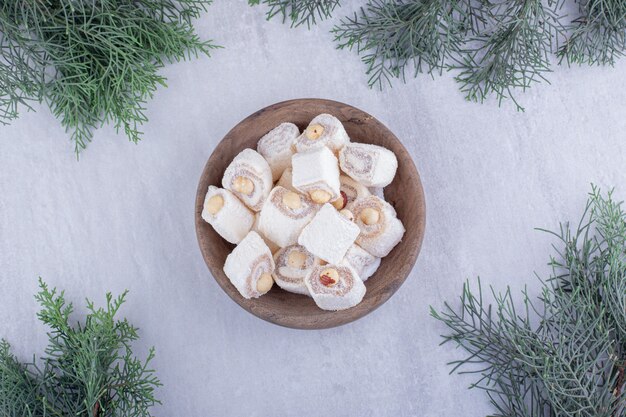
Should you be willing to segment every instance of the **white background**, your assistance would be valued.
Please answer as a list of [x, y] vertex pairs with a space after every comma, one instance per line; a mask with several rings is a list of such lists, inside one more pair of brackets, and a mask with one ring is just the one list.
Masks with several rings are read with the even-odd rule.
[[[200, 34], [226, 47], [211, 57], [169, 66], [164, 71], [170, 88], [160, 90], [148, 105], [145, 141], [135, 146], [109, 128], [100, 129], [78, 163], [67, 135], [45, 107], [26, 114], [9, 127], [0, 127], [0, 336], [6, 337], [23, 360], [42, 349], [47, 338], [36, 317], [37, 276], [65, 290], [69, 299], [81, 305], [85, 296], [102, 302], [105, 291], [132, 291], [122, 313], [141, 329], [140, 354], [154, 344], [158, 352], [154, 364], [164, 385], [157, 394], [164, 404], [154, 409], [158, 416], [454, 416], [484, 416], [490, 409], [482, 393], [466, 390], [469, 379], [449, 376], [445, 363], [461, 354], [450, 346], [438, 347], [444, 327], [427, 316], [429, 305], [441, 307], [445, 299], [456, 303], [463, 280], [481, 275], [483, 281], [494, 286], [537, 289], [533, 271], [545, 276], [552, 239], [534, 227], [557, 228], [560, 221], [578, 220], [592, 182], [626, 196], [626, 59], [613, 68], [556, 67], [549, 84], [541, 84], [519, 97], [527, 112], [521, 113], [506, 103], [501, 109], [494, 100], [482, 105], [465, 102], [450, 74], [431, 79], [428, 75], [381, 91], [369, 89], [358, 55], [334, 49], [329, 21], [313, 29], [291, 29], [277, 21], [265, 22], [262, 8], [248, 8], [244, 1], [219, 1], [196, 23]], [[211, 277], [199, 253], [194, 230], [194, 201], [197, 182], [205, 162], [218, 142], [238, 121], [260, 108], [279, 101], [303, 97], [320, 97], [346, 102], [367, 111], [385, 123], [408, 147], [422, 176], [427, 200], [427, 231], [423, 249], [411, 276], [392, 299], [372, 314], [352, 324], [326, 331], [296, 331], [265, 323], [242, 310], [225, 295]], [[356, 6], [355, 0], [335, 14], [340, 18]]]

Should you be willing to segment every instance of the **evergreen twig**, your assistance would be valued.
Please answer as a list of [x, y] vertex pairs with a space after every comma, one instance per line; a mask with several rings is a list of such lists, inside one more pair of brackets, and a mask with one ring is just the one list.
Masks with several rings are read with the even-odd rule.
[[626, 52], [626, 1], [620, 0], [577, 0], [581, 14], [569, 25], [570, 35], [566, 42], [562, 45], [558, 52], [561, 61], [565, 60], [569, 63], [596, 65], [614, 65], [617, 59], [623, 56]]
[[391, 2], [384, 0], [370, 0], [367, 5], [352, 17], [345, 18], [333, 30], [339, 48], [356, 49], [366, 66], [366, 74], [370, 76], [368, 85], [381, 87], [395, 78], [405, 79], [406, 66], [412, 65], [415, 75], [424, 71], [428, 73], [441, 72], [445, 67], [446, 61], [460, 52], [465, 34], [474, 30], [483, 19], [470, 2], [465, 0], [425, 0], [405, 2]]
[[258, 5], [262, 3], [268, 6], [267, 17], [268, 20], [278, 15], [282, 16], [283, 22], [290, 20], [292, 28], [305, 24], [309, 27], [316, 24], [320, 20], [328, 19], [332, 14], [333, 10], [340, 4], [340, 0], [248, 0], [250, 5]]
[[474, 290], [467, 281], [463, 288], [460, 311], [446, 303], [440, 313], [431, 307], [431, 315], [446, 325], [450, 332], [443, 336], [443, 343], [452, 342], [465, 351], [468, 355], [451, 363], [453, 372], [477, 374], [477, 379], [470, 387], [485, 390], [498, 416], [533, 417], [626, 417], [626, 397], [623, 374], [626, 361], [626, 215], [621, 204], [613, 200], [611, 192], [605, 197], [594, 187], [584, 216], [578, 227], [573, 230], [566, 223], [556, 234], [562, 247], [551, 260], [553, 274], [543, 285], [541, 295], [535, 299], [523, 290], [521, 305], [515, 301], [509, 288], [502, 295], [491, 289], [494, 305], [485, 301], [480, 280]]
[[[406, 81], [407, 74], [440, 74], [448, 70], [456, 70], [456, 79], [467, 100], [481, 102], [494, 95], [500, 105], [509, 98], [518, 110], [524, 109], [515, 96], [539, 82], [548, 82], [547, 75], [551, 70], [550, 56], [555, 52], [562, 61], [570, 63], [613, 64], [626, 53], [626, 2], [622, 0], [368, 0], [358, 12], [341, 20], [332, 30], [338, 48], [355, 50], [364, 62], [369, 86], [381, 88], [395, 79]], [[282, 14], [283, 20], [295, 10], [307, 10], [292, 14], [290, 22], [313, 24], [316, 20], [301, 20], [300, 14], [329, 17], [332, 9], [327, 8], [322, 0], [264, 0], [273, 5], [267, 18]], [[572, 23], [564, 26], [563, 6], [566, 1], [579, 2], [580, 14]], [[261, 0], [249, 0], [257, 4]]]
[[97, 309], [91, 301], [87, 300], [88, 314], [83, 324], [72, 326], [69, 321], [74, 307], [66, 303], [63, 293], [58, 294], [55, 289], [50, 289], [40, 278], [40, 291], [36, 297], [42, 308], [37, 317], [50, 328], [49, 344], [41, 361], [21, 364], [11, 352], [9, 344], [5, 340], [0, 341], [0, 415], [10, 417], [78, 416], [83, 417], [150, 417], [150, 407], [159, 402], [154, 395], [155, 389], [161, 385], [150, 365], [154, 355], [154, 349], [150, 350], [146, 359], [142, 361], [134, 356], [131, 345], [138, 337], [137, 329], [126, 320], [116, 320], [115, 316], [125, 300], [126, 293], [116, 298], [107, 293], [105, 307]]
[[165, 78], [157, 73], [167, 63], [210, 53], [215, 46], [209, 41], [201, 41], [193, 30], [192, 19], [198, 17], [211, 0], [97, 0], [91, 1], [69, 0], [25, 0], [0, 2], [0, 123], [6, 123], [18, 116], [19, 108], [32, 102], [45, 102], [71, 135], [77, 154], [92, 139], [94, 129], [110, 122], [118, 129], [122, 129], [131, 141], [136, 142], [141, 138], [140, 126], [146, 122], [145, 105], [159, 86], [165, 86]]

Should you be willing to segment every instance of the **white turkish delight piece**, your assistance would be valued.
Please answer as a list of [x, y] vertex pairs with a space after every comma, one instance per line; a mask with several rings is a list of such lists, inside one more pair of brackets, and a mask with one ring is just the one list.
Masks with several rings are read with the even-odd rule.
[[361, 302], [366, 292], [366, 288], [363, 282], [359, 277], [357, 273], [351, 266], [344, 264], [339, 265], [335, 264], [328, 264], [313, 267], [305, 279], [305, 284], [310, 294], [318, 307], [324, 310], [334, 311], [347, 309], [355, 306]]
[[336, 157], [328, 148], [324, 147], [305, 152], [294, 154], [292, 161], [292, 183], [295, 188], [301, 192], [309, 195], [314, 202], [321, 204], [335, 200], [340, 196], [340, 191], [339, 170]]
[[282, 248], [296, 243], [302, 230], [311, 220], [319, 209], [319, 205], [313, 203], [308, 196], [294, 192], [279, 186], [273, 189], [265, 203], [260, 213], [258, 226], [263, 235]]
[[296, 139], [295, 144], [297, 152], [302, 152], [321, 147], [328, 147], [332, 152], [336, 153], [345, 145], [351, 141], [341, 122], [334, 116], [327, 114], [320, 114], [313, 119], [303, 133]]
[[292, 179], [292, 167], [290, 166], [289, 168], [285, 169], [285, 170], [280, 177], [281, 178], [277, 181], [276, 186], [281, 186], [289, 190], [296, 192], [298, 192], [298, 191], [294, 186], [293, 188]]
[[213, 227], [216, 232], [223, 238], [229, 242], [235, 244], [239, 243], [249, 232], [254, 222], [254, 215], [234, 194], [227, 190], [213, 186], [209, 186], [204, 202], [202, 214], [202, 218]]
[[354, 243], [358, 236], [360, 231], [358, 226], [340, 213], [331, 204], [324, 204], [309, 224], [304, 227], [301, 234], [298, 239], [298, 243], [304, 247], [316, 256], [329, 263], [338, 263], [342, 260], [350, 246]]
[[354, 216], [355, 223], [360, 229], [360, 233], [356, 241], [359, 246], [374, 256], [382, 258], [388, 255], [391, 251], [401, 240], [405, 232], [405, 229], [402, 223], [397, 217], [395, 210], [391, 205], [378, 197], [372, 195], [368, 197], [355, 201], [350, 208]]
[[343, 263], [348, 263], [357, 273], [364, 283], [368, 278], [374, 274], [380, 265], [382, 259], [374, 256], [359, 246], [354, 243], [348, 250], [344, 258]]
[[273, 254], [281, 248], [275, 243], [266, 237], [259, 229], [259, 223], [260, 213], [256, 213], [255, 216], [255, 220], [251, 229], [251, 230], [256, 232], [264, 241], [270, 250]]
[[385, 187], [391, 183], [397, 170], [398, 162], [394, 153], [387, 149], [376, 145], [360, 143], [351, 143], [342, 148], [339, 154], [339, 160], [341, 168], [347, 175], [364, 185], [370, 187]]
[[296, 244], [281, 249], [274, 255], [275, 267], [273, 276], [276, 283], [284, 290], [295, 293], [310, 296], [307, 288], [304, 282], [306, 276], [313, 267], [320, 264], [320, 260], [312, 254], [303, 246]]
[[235, 248], [227, 257], [224, 267], [225, 274], [245, 299], [257, 298], [266, 293], [270, 290], [273, 284], [273, 279], [272, 275], [275, 265], [271, 252], [261, 237], [256, 232], [251, 231]]
[[269, 165], [265, 159], [258, 153], [251, 149], [245, 149], [237, 155], [226, 169], [222, 181], [223, 187], [231, 191], [247, 206], [251, 209], [256, 212], [260, 211], [273, 186], [272, 173]]
[[257, 150], [267, 161], [272, 171], [273, 181], [277, 181], [281, 175], [291, 164], [291, 158], [294, 153], [294, 149], [293, 145], [295, 140], [300, 134], [298, 127], [292, 123], [282, 123], [262, 137], [257, 144]]

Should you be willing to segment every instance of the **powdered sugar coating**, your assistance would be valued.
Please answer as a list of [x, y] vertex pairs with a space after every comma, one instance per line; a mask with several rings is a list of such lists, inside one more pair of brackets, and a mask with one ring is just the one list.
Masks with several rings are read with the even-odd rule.
[[[271, 190], [273, 185], [271, 168], [265, 159], [258, 153], [251, 149], [243, 149], [233, 160], [226, 169], [222, 181], [223, 187], [231, 191], [247, 206], [255, 212], [260, 211], [265, 201]], [[245, 194], [234, 189], [234, 182], [240, 177], [248, 179], [253, 183], [254, 187], [253, 191], [249, 194]]]
[[382, 259], [374, 256], [359, 246], [355, 244], [348, 249], [342, 262], [347, 263], [353, 268], [364, 282], [377, 271]]
[[340, 186], [338, 161], [334, 154], [327, 148], [323, 147], [309, 151], [295, 154], [292, 158], [292, 183], [295, 188], [301, 192], [308, 193], [317, 190], [322, 190], [330, 194], [331, 197], [329, 201], [333, 201], [339, 197]]
[[267, 273], [271, 274], [274, 270], [274, 261], [271, 252], [260, 236], [252, 230], [235, 248], [227, 257], [223, 268], [226, 275], [244, 298], [256, 298], [262, 295], [257, 289], [257, 283], [262, 274]]
[[[322, 309], [335, 311], [342, 310], [353, 307], [361, 302], [366, 292], [366, 288], [356, 272], [351, 266], [347, 265], [328, 264], [313, 267], [309, 273], [305, 278], [304, 282], [316, 304]], [[339, 278], [337, 283], [331, 286], [326, 286], [320, 282], [320, 276], [326, 268], [334, 268], [338, 273]]]
[[260, 213], [258, 228], [265, 236], [280, 247], [285, 247], [296, 243], [299, 236], [302, 230], [310, 221], [315, 215], [320, 206], [312, 202], [308, 196], [299, 194], [300, 203], [300, 207], [294, 208], [290, 208], [282, 201], [285, 194], [292, 192], [282, 187], [278, 186], [273, 189], [269, 196]]
[[[248, 233], [252, 228], [254, 221], [254, 214], [230, 191], [213, 186], [209, 186], [204, 202], [203, 210], [201, 216], [207, 223], [211, 224], [215, 231], [223, 238], [229, 242], [235, 244], [239, 243]], [[207, 209], [208, 203], [213, 196], [220, 196], [224, 204], [217, 213], [213, 214]]]
[[[404, 234], [405, 229], [400, 220], [397, 218], [395, 210], [390, 204], [379, 198], [373, 195], [356, 201], [352, 204], [351, 209], [355, 217], [355, 224], [360, 228], [360, 233], [356, 241], [358, 245], [374, 256], [381, 258], [387, 256], [392, 249], [400, 242]], [[365, 224], [361, 218], [362, 211], [369, 207], [379, 212], [379, 220], [374, 224]]]
[[[274, 277], [275, 282], [284, 290], [291, 292], [310, 296], [309, 292], [304, 282], [304, 279], [313, 267], [320, 264], [320, 261], [303, 246], [296, 244], [280, 249], [274, 256], [275, 266]], [[298, 267], [294, 267], [289, 264], [289, 256], [294, 252], [304, 255], [305, 260], [302, 266]]]
[[311, 253], [329, 263], [339, 263], [343, 258], [348, 249], [355, 241], [360, 232], [358, 226], [343, 216], [331, 205], [326, 203], [321, 208], [310, 223], [304, 227], [298, 239], [298, 243], [306, 247]]
[[388, 185], [392, 182], [396, 172], [398, 164], [395, 154], [388, 149], [375, 145], [360, 143], [350, 143], [343, 148], [339, 153], [339, 162], [342, 170], [352, 178], [364, 185], [370, 187], [384, 187]]
[[346, 207], [349, 207], [357, 199], [366, 197], [370, 195], [368, 188], [346, 175], [340, 175], [340, 191], [343, 191], [346, 195], [347, 200]]
[[297, 126], [292, 123], [282, 123], [261, 138], [257, 145], [257, 150], [266, 160], [271, 168], [273, 181], [278, 180], [283, 172], [291, 165], [291, 158], [294, 153], [294, 143], [300, 132]]
[[320, 137], [313, 139], [309, 139], [306, 134], [306, 130], [296, 139], [295, 144], [297, 152], [302, 152], [326, 146], [336, 154], [346, 144], [351, 141], [341, 121], [332, 115], [326, 114], [320, 114], [313, 119], [309, 125], [321, 125], [324, 130]]

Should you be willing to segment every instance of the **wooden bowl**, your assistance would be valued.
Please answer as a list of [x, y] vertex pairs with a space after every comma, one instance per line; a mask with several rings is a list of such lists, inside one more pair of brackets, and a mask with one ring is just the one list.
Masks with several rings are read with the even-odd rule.
[[[421, 247], [425, 228], [425, 200], [418, 172], [407, 150], [391, 131], [372, 116], [350, 105], [324, 99], [298, 99], [278, 103], [260, 110], [246, 118], [233, 128], [216, 147], [209, 159], [200, 178], [195, 205], [195, 220], [197, 237], [203, 257], [214, 278], [231, 299], [249, 312], [267, 321], [283, 326], [302, 329], [318, 329], [334, 327], [354, 321], [371, 312], [388, 300], [403, 283], [413, 267]], [[244, 299], [223, 273], [224, 260], [234, 247], [223, 239], [201, 217], [205, 195], [209, 185], [221, 186], [221, 180], [226, 167], [240, 151], [246, 148], [256, 149], [258, 140], [266, 133], [283, 122], [294, 122], [302, 131], [314, 117], [322, 113], [329, 113], [341, 120], [353, 141], [376, 144], [392, 150], [398, 158], [399, 165], [395, 179], [384, 191], [386, 200], [395, 208], [406, 229], [403, 239], [382, 262], [377, 272], [366, 281], [367, 291], [361, 304], [347, 310], [332, 312], [319, 309], [311, 298], [287, 292], [275, 285], [270, 292], [256, 299]]]

